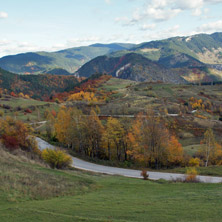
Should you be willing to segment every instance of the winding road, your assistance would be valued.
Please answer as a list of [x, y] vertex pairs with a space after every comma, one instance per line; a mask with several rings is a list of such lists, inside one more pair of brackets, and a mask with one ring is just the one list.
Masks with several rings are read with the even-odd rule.
[[[117, 175], [134, 178], [142, 178], [140, 174], [142, 172], [138, 170], [126, 169], [114, 167], [105, 166], [88, 162], [75, 157], [72, 157], [73, 162], [72, 166], [78, 169], [99, 173], [107, 174], [112, 175]], [[185, 179], [185, 175], [183, 174], [170, 173], [154, 172], [148, 172], [149, 176], [149, 179], [156, 180], [162, 179], [170, 181], [171, 180], [181, 179], [181, 180]], [[197, 178], [200, 182], [207, 183], [222, 183], [222, 177], [202, 176], [197, 176]], [[38, 146], [40, 150], [42, 150], [46, 148], [54, 149], [56, 148], [45, 141], [37, 137], [36, 140], [38, 142]]]

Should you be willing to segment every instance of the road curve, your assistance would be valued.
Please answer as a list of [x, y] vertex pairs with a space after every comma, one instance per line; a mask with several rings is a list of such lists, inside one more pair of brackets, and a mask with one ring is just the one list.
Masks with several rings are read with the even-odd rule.
[[[134, 178], [142, 178], [140, 174], [142, 172], [138, 170], [126, 169], [114, 167], [105, 166], [88, 162], [75, 157], [72, 157], [73, 162], [72, 166], [78, 169], [94, 172], [112, 175], [117, 175]], [[149, 179], [156, 180], [162, 179], [170, 181], [170, 180], [174, 180], [178, 179], [183, 180], [185, 179], [185, 175], [183, 174], [170, 173], [154, 172], [148, 172], [149, 176]], [[222, 177], [202, 176], [197, 176], [197, 178], [200, 182], [209, 183], [222, 183]], [[40, 150], [42, 150], [46, 148], [54, 149], [56, 148], [45, 141], [37, 137], [36, 140], [38, 142], [38, 146]]]

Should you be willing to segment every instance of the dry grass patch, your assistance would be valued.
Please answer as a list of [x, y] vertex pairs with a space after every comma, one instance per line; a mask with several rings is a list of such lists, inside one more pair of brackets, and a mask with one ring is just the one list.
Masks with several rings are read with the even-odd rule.
[[25, 156], [21, 154], [17, 155], [12, 154], [5, 150], [1, 146], [0, 151], [0, 197], [7, 200], [12, 202], [17, 201], [33, 199], [46, 199], [54, 197], [70, 195], [74, 195], [82, 192], [89, 191], [92, 187], [93, 183], [90, 179], [82, 178], [75, 174], [72, 174], [72, 171], [64, 171], [52, 170], [39, 161], [34, 160], [30, 160], [29, 157]]

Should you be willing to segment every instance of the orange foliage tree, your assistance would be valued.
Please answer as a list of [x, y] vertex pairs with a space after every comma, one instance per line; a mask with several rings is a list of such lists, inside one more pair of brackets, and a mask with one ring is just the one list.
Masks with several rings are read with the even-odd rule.
[[173, 166], [178, 166], [182, 164], [184, 157], [184, 153], [182, 145], [180, 144], [175, 136], [171, 136], [169, 142], [167, 149], [167, 159], [168, 165]]

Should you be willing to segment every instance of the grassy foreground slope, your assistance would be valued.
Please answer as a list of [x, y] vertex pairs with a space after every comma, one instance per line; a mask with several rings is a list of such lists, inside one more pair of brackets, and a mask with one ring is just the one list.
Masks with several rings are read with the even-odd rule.
[[113, 176], [98, 175], [74, 170], [70, 171], [64, 171], [52, 170], [41, 165], [34, 164], [30, 161], [25, 161], [21, 157], [13, 156], [5, 151], [1, 150], [0, 163], [1, 170], [0, 171], [0, 222], [39, 221], [155, 221], [171, 221], [221, 221], [222, 188], [222, 184], [195, 184], [171, 183], [162, 181], [156, 182]]

